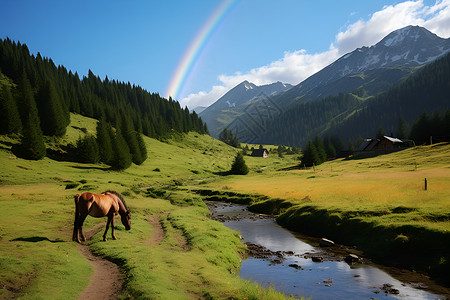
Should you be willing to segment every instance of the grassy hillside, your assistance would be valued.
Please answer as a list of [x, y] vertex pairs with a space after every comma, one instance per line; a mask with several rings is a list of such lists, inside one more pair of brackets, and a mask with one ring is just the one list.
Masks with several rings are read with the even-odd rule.
[[[9, 151], [15, 140], [4, 136], [0, 137], [0, 163], [2, 167], [0, 192], [0, 297], [47, 298], [76, 298], [87, 284], [92, 271], [91, 265], [77, 250], [77, 244], [71, 241], [74, 208], [73, 195], [86, 190], [97, 192], [115, 190], [123, 194], [132, 213], [132, 231], [125, 231], [121, 223], [116, 226], [117, 241], [101, 242], [104, 219], [87, 218], [84, 230], [101, 229], [88, 243], [93, 252], [118, 263], [125, 275], [124, 296], [155, 299], [226, 298], [278, 299], [284, 296], [242, 280], [236, 275], [244, 249], [236, 233], [207, 218], [208, 211], [198, 195], [190, 194], [189, 189], [221, 190], [263, 194], [270, 198], [254, 197], [253, 209], [278, 214], [278, 221], [287, 227], [300, 231], [310, 227], [312, 235], [324, 235], [346, 241], [339, 233], [350, 233], [348, 226], [362, 231], [350, 232], [351, 237], [370, 237], [354, 242], [369, 254], [371, 249], [389, 249], [385, 245], [422, 251], [435, 260], [440, 267], [448, 270], [448, 255], [441, 251], [448, 241], [450, 202], [450, 144], [443, 144], [413, 148], [400, 152], [363, 160], [351, 159], [328, 162], [312, 170], [287, 170], [298, 162], [297, 155], [286, 155], [282, 158], [275, 154], [266, 159], [251, 157], [245, 158], [251, 172], [245, 176], [220, 176], [228, 170], [238, 150], [207, 136], [191, 133], [186, 135], [176, 135], [164, 141], [145, 138], [150, 158], [140, 166], [133, 166], [122, 172], [111, 171], [108, 166], [83, 164], [45, 159], [38, 161], [28, 161], [17, 158]], [[70, 143], [86, 133], [95, 133], [96, 121], [79, 115], [71, 115], [72, 122], [62, 143]], [[162, 226], [165, 236], [158, 243], [151, 240], [156, 231], [153, 221]], [[421, 257], [413, 268], [424, 270]], [[58, 150], [57, 141], [49, 139], [48, 145]], [[424, 192], [424, 178], [428, 179], [428, 190]], [[423, 244], [436, 252], [431, 256]], [[428, 247], [430, 239], [433, 246]]]
[[[123, 194], [132, 213], [132, 230], [127, 232], [118, 221], [116, 231], [119, 241], [101, 242], [104, 219], [87, 218], [83, 230], [88, 231], [97, 227], [102, 229], [88, 243], [92, 251], [118, 263], [125, 275], [124, 296], [158, 299], [223, 298], [234, 297], [238, 298], [271, 299], [285, 297], [269, 289], [263, 289], [236, 276], [244, 249], [238, 234], [207, 218], [208, 210], [200, 199], [178, 189], [181, 184], [200, 184], [216, 179], [219, 173], [229, 169], [237, 150], [207, 136], [191, 133], [186, 135], [175, 136], [164, 142], [145, 137], [150, 158], [140, 166], [134, 166], [122, 172], [110, 171], [107, 166], [92, 165], [52, 160], [48, 158], [38, 161], [27, 161], [15, 157], [9, 150], [15, 141], [5, 136], [0, 137], [0, 164], [2, 168], [0, 187], [0, 289], [0, 298], [21, 297], [27, 299], [75, 299], [87, 284], [93, 271], [89, 263], [77, 250], [77, 244], [71, 241], [74, 209], [73, 195], [86, 190], [100, 193], [106, 190], [115, 190]], [[87, 132], [94, 133], [97, 121], [77, 115], [71, 115], [72, 122], [63, 143], [70, 143]], [[159, 221], [164, 230], [164, 238], [156, 244], [150, 240], [156, 228], [148, 221], [151, 219]], [[56, 148], [56, 141], [48, 140], [49, 144]]]

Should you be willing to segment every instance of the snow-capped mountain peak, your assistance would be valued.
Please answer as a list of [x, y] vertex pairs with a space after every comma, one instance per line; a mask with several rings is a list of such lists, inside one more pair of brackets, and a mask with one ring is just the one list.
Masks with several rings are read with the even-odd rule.
[[445, 39], [441, 38], [422, 27], [416, 26], [408, 26], [392, 32], [376, 44], [370, 47], [363, 47], [346, 54], [332, 64], [313, 76], [318, 75], [324, 76], [326, 73], [328, 78], [323, 78], [321, 82], [328, 82], [331, 80], [335, 80], [341, 77], [360, 73], [370, 69], [393, 67], [401, 65], [415, 67], [430, 62], [438, 57], [443, 55], [450, 51], [450, 39]]
[[445, 39], [440, 37], [424, 28], [419, 26], [408, 26], [392, 32], [385, 37], [375, 45], [368, 47], [362, 47], [346, 54], [320, 71], [311, 76], [287, 92], [282, 101], [289, 103], [294, 99], [302, 99], [299, 101], [308, 101], [334, 94], [341, 92], [352, 92], [356, 87], [352, 85], [346, 86], [341, 83], [344, 78], [364, 78], [369, 73], [374, 74], [375, 70], [380, 70], [414, 68], [430, 62], [449, 52], [450, 52], [450, 38]]

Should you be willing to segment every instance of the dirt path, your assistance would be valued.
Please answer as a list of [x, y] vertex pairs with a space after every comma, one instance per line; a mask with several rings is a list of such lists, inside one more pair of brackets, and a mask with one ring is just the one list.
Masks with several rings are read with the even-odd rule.
[[154, 228], [154, 232], [151, 235], [149, 240], [148, 241], [149, 245], [152, 246], [159, 245], [164, 239], [165, 234], [161, 224], [159, 215], [150, 215], [148, 220], [150, 225]]
[[[78, 252], [85, 256], [94, 268], [94, 273], [91, 277], [88, 285], [78, 297], [79, 300], [90, 299], [117, 299], [121, 292], [123, 281], [123, 277], [117, 265], [107, 260], [97, 256], [94, 256], [87, 245], [79, 244], [77, 247]], [[85, 233], [87, 239], [89, 239], [96, 233], [104, 228], [105, 224], [101, 224], [90, 230]]]

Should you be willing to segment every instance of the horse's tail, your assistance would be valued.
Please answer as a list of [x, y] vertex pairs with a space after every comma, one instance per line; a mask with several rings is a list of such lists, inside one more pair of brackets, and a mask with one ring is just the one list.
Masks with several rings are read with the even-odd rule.
[[72, 240], [74, 241], [78, 241], [78, 236], [79, 218], [79, 208], [78, 206], [80, 194], [78, 194], [74, 196], [75, 206], [75, 216], [74, 225], [73, 236]]

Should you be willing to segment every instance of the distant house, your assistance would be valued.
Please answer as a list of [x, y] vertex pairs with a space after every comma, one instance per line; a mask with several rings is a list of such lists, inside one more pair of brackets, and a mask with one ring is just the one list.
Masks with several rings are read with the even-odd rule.
[[269, 157], [269, 153], [267, 149], [254, 149], [252, 152], [251, 156], [254, 157], [260, 157], [267, 158]]
[[377, 143], [376, 148], [377, 150], [390, 151], [396, 150], [399, 149], [404, 148], [404, 146], [403, 141], [397, 138], [395, 138], [391, 137], [385, 136]]
[[362, 142], [356, 147], [355, 152], [389, 152], [409, 147], [410, 145], [409, 141], [403, 141], [397, 138], [390, 137], [386, 136], [382, 136], [384, 137], [380, 139], [366, 139]]

